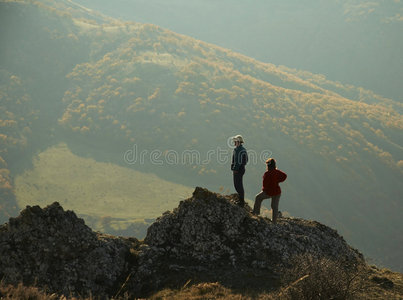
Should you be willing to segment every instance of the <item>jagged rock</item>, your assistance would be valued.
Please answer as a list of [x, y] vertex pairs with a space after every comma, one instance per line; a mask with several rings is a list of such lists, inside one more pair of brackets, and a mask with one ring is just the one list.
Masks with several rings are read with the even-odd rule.
[[140, 257], [140, 267], [137, 271], [136, 276], [132, 281], [132, 288], [141, 289], [145, 283], [151, 284], [153, 288], [172, 283], [174, 277], [179, 282], [191, 278], [195, 280], [220, 281], [235, 287], [250, 286], [257, 283], [256, 277], [273, 277], [280, 269], [289, 266], [290, 258], [296, 255], [309, 254], [315, 257], [330, 257], [336, 259], [341, 259], [354, 263], [363, 263], [363, 256], [356, 250], [351, 248], [336, 231], [317, 222], [299, 219], [283, 218], [275, 225], [265, 218], [252, 216], [249, 209], [239, 208], [233, 196], [223, 196], [201, 188], [196, 188], [192, 197], [180, 203], [179, 207], [172, 212], [168, 212], [156, 220], [149, 228]]
[[80, 219], [71, 211], [64, 211], [60, 204], [56, 202], [42, 210], [39, 206], [28, 207], [21, 212], [19, 217], [10, 219], [9, 223], [0, 227], [0, 277], [6, 282], [15, 284], [22, 282], [27, 285], [35, 284], [39, 286], [46, 287], [51, 291], [67, 295], [74, 294], [88, 295], [89, 292], [96, 295], [103, 295], [112, 293], [116, 287], [129, 272], [128, 258], [130, 246], [130, 241], [124, 239], [95, 233]]
[[8, 224], [0, 226], [0, 277], [6, 282], [17, 284], [22, 281], [26, 284], [35, 284], [42, 287], [47, 286], [50, 291], [62, 294], [108, 296], [126, 292], [135, 297], [141, 296], [165, 286], [177, 286], [183, 284], [190, 279], [194, 282], [201, 281], [214, 282], [218, 281], [228, 286], [253, 288], [271, 280], [276, 280], [281, 269], [288, 266], [293, 256], [307, 253], [319, 258], [327, 257], [344, 260], [354, 264], [364, 263], [362, 255], [356, 250], [351, 248], [336, 231], [317, 222], [290, 218], [281, 218], [277, 224], [273, 224], [266, 218], [253, 216], [248, 206], [242, 208], [237, 205], [237, 197], [233, 195], [225, 196], [211, 192], [202, 188], [196, 188], [191, 198], [181, 201], [178, 207], [171, 212], [166, 212], [153, 223], [149, 228], [144, 242], [126, 238], [109, 236], [94, 232], [71, 211], [65, 211], [57, 202], [43, 209], [37, 206], [29, 207], [22, 211], [19, 217], [10, 219]]

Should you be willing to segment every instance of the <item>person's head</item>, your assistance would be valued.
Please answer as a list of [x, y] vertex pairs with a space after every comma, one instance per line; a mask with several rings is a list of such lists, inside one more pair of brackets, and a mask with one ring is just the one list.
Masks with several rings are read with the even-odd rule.
[[267, 169], [269, 170], [273, 170], [276, 169], [276, 162], [274, 158], [270, 158], [266, 160]]
[[244, 143], [243, 137], [241, 135], [237, 135], [233, 137], [232, 138], [232, 139], [234, 143], [234, 144], [236, 147], [239, 146], [239, 145]]

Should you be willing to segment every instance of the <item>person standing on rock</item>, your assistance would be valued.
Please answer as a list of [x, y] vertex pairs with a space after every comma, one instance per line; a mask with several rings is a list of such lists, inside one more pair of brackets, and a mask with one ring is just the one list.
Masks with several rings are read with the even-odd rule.
[[265, 199], [271, 198], [272, 217], [272, 221], [274, 224], [277, 222], [279, 201], [281, 194], [281, 189], [278, 183], [285, 181], [287, 177], [287, 174], [276, 168], [276, 162], [274, 158], [270, 158], [266, 160], [267, 169], [263, 176], [263, 184], [262, 191], [256, 195], [255, 200], [253, 214], [258, 215], [260, 214], [261, 203]]
[[239, 196], [239, 204], [242, 208], [245, 204], [244, 197], [243, 176], [245, 173], [245, 166], [248, 161], [248, 157], [246, 149], [243, 146], [244, 141], [242, 135], [237, 135], [232, 137], [235, 147], [233, 151], [232, 161], [231, 165], [231, 169], [233, 173], [233, 180], [235, 189]]

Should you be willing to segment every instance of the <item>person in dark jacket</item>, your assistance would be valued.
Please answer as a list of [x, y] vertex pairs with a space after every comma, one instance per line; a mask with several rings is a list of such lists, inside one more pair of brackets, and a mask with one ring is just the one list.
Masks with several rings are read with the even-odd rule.
[[260, 214], [261, 203], [265, 199], [271, 198], [272, 217], [272, 221], [274, 224], [277, 222], [279, 201], [281, 194], [281, 189], [278, 183], [285, 181], [287, 177], [285, 173], [280, 170], [276, 168], [276, 162], [273, 158], [269, 158], [266, 162], [267, 166], [267, 170], [263, 176], [263, 184], [262, 191], [256, 195], [254, 207], [253, 214], [258, 215]]
[[239, 204], [242, 208], [245, 204], [244, 197], [243, 176], [245, 173], [245, 166], [248, 161], [248, 157], [246, 149], [243, 146], [244, 141], [242, 135], [237, 135], [232, 138], [235, 146], [233, 153], [231, 167], [233, 174], [233, 180], [235, 189], [239, 196]]

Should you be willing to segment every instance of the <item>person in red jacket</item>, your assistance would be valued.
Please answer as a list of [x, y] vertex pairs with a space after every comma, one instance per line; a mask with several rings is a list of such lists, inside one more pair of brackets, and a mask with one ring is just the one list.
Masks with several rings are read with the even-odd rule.
[[263, 176], [263, 184], [262, 191], [256, 195], [254, 207], [253, 214], [258, 215], [260, 214], [260, 209], [262, 201], [265, 199], [271, 198], [272, 217], [272, 221], [274, 224], [277, 222], [278, 210], [279, 202], [281, 194], [281, 189], [278, 183], [285, 181], [287, 177], [285, 173], [280, 170], [276, 168], [276, 162], [273, 158], [269, 158], [266, 162], [267, 166], [267, 170]]

